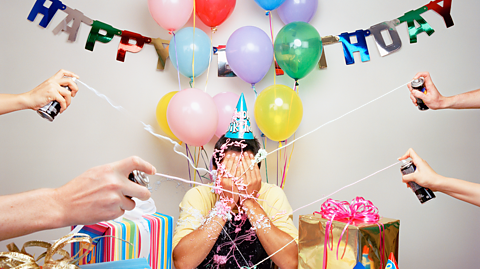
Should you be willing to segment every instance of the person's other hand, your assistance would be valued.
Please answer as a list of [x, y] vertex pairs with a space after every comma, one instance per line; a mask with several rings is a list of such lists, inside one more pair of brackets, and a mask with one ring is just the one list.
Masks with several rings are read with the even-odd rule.
[[133, 182], [128, 179], [128, 175], [134, 170], [138, 170], [151, 175], [155, 174], [156, 170], [152, 165], [138, 157], [129, 157], [129, 158], [113, 163], [92, 168], [88, 170], [62, 187], [55, 189], [56, 199], [61, 209], [61, 218], [66, 226], [81, 224], [87, 225], [117, 218], [123, 214], [125, 210], [132, 210], [135, 206], [135, 202], [130, 197], [135, 197], [141, 200], [146, 200], [150, 198], [150, 193], [147, 188]]
[[246, 190], [240, 191], [242, 194], [253, 195], [253, 197], [257, 197], [259, 191], [260, 191], [262, 180], [260, 172], [258, 165], [254, 162], [254, 158], [253, 154], [245, 151], [241, 157], [241, 164], [240, 169], [243, 180], [243, 182], [246, 186]]
[[419, 185], [423, 187], [431, 189], [433, 191], [437, 191], [439, 185], [443, 179], [443, 177], [436, 173], [429, 165], [426, 161], [419, 157], [417, 153], [411, 148], [398, 160], [404, 160], [410, 157], [415, 165], [417, 170], [413, 173], [407, 175], [403, 175], [402, 178], [403, 182], [407, 183], [407, 187], [409, 182], [415, 182]]
[[431, 109], [435, 110], [444, 108], [445, 102], [446, 97], [442, 96], [437, 89], [432, 80], [429, 72], [420, 72], [415, 75], [413, 79], [417, 79], [420, 77], [424, 77], [424, 86], [427, 92], [423, 93], [419, 90], [415, 90], [411, 87], [411, 83], [407, 84], [410, 91], [410, 98], [415, 106], [417, 103], [416, 98], [422, 99], [425, 104]]
[[[69, 71], [63, 70], [59, 70], [56, 74], [39, 85], [32, 90], [23, 94], [25, 101], [26, 106], [31, 109], [37, 110], [54, 100], [58, 101], [61, 106], [60, 114], [70, 105], [71, 101], [71, 97], [75, 96], [78, 90], [76, 83], [71, 78], [79, 78], [77, 75]], [[69, 87], [71, 91], [65, 88], [64, 89], [65, 85]]]

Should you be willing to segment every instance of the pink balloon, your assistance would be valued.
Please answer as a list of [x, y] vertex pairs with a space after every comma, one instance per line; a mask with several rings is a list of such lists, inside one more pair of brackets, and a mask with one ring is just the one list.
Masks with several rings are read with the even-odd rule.
[[167, 121], [170, 128], [177, 138], [191, 146], [202, 146], [209, 142], [213, 136], [216, 130], [218, 121], [218, 114], [214, 100], [210, 95], [201, 90], [193, 88], [189, 88], [181, 91], [174, 95], [170, 101], [167, 110]]
[[193, 11], [193, 0], [148, 0], [148, 5], [150, 13], [154, 20], [163, 28], [168, 31], [174, 31], [178, 30], [183, 27], [190, 18]]
[[215, 134], [218, 138], [225, 134], [231, 122], [231, 120], [236, 108], [236, 105], [239, 99], [239, 95], [231, 92], [223, 92], [214, 96], [213, 99], [216, 105], [218, 112], [218, 122]]

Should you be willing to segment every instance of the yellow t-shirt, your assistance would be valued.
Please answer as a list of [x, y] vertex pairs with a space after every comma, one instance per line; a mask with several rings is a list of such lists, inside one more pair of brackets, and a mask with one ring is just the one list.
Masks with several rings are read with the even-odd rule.
[[[173, 250], [180, 240], [187, 235], [201, 226], [211, 210], [215, 205], [218, 195], [213, 192], [211, 188], [204, 186], [200, 186], [191, 189], [186, 193], [180, 205], [180, 213], [173, 239]], [[294, 225], [293, 220], [292, 209], [283, 190], [279, 187], [275, 185], [261, 182], [262, 184], [257, 202], [263, 209], [274, 225], [294, 238], [298, 238], [298, 231]]]

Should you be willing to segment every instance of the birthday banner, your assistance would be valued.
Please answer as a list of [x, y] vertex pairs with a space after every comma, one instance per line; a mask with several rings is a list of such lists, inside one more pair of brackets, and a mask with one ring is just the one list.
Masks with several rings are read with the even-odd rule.
[[[117, 61], [125, 62], [126, 52], [135, 53], [140, 52], [146, 44], [154, 44], [158, 57], [157, 69], [164, 70], [166, 60], [169, 56], [168, 47], [170, 41], [159, 38], [150, 38], [137, 33], [126, 30], [121, 30], [106, 23], [86, 17], [81, 11], [68, 7], [59, 0], [37, 0], [28, 16], [28, 20], [33, 22], [39, 14], [44, 15], [39, 24], [45, 29], [59, 10], [64, 11], [67, 15], [52, 32], [56, 35], [62, 32], [69, 34], [69, 41], [74, 42], [81, 24], [92, 26], [84, 49], [93, 51], [96, 42], [109, 43], [115, 35], [121, 37], [117, 52]], [[338, 35], [333, 35], [322, 37], [323, 45], [342, 43], [346, 65], [355, 64], [353, 53], [359, 51], [362, 63], [371, 59], [365, 37], [373, 36], [378, 50], [382, 57], [397, 51], [401, 48], [402, 43], [396, 28], [400, 24], [407, 22], [410, 43], [416, 43], [418, 34], [425, 32], [429, 37], [435, 32], [431, 26], [421, 15], [428, 10], [432, 10], [442, 16], [447, 28], [452, 27], [454, 23], [450, 13], [452, 0], [435, 0], [415, 10], [408, 11], [400, 17], [389, 21], [385, 21], [374, 25], [366, 29], [360, 29], [353, 32], [345, 32]], [[225, 53], [225, 45], [212, 48], [218, 57], [218, 77], [231, 77], [236, 76], [228, 65]], [[321, 69], [327, 67], [325, 52], [322, 49], [322, 55], [318, 64]], [[388, 45], [382, 35], [382, 31], [387, 31], [391, 39], [392, 43]], [[276, 65], [277, 75], [283, 75], [282, 71]], [[356, 37], [357, 43], [350, 42], [352, 36]], [[44, 5], [46, 1], [52, 2], [49, 6]], [[100, 34], [101, 29], [106, 34]], [[443, 1], [443, 7], [439, 3]], [[415, 22], [420, 26], [417, 28]], [[132, 39], [135, 43], [131, 43]]]

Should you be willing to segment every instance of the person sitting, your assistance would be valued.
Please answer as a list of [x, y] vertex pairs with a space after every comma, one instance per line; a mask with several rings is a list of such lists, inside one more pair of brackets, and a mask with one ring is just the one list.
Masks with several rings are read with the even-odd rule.
[[272, 268], [272, 262], [282, 268], [297, 268], [298, 260], [298, 249], [297, 244], [298, 232], [293, 223], [292, 209], [283, 190], [278, 186], [262, 182], [260, 171], [260, 163], [256, 164], [254, 156], [260, 151], [260, 144], [251, 131], [249, 120], [243, 93], [237, 105], [237, 110], [227, 133], [216, 142], [213, 155], [213, 168], [217, 170], [217, 177], [212, 187], [200, 186], [190, 189], [185, 195], [180, 205], [180, 214], [175, 231], [173, 241], [173, 261], [176, 268], [249, 268], [255, 266], [259, 268]]

